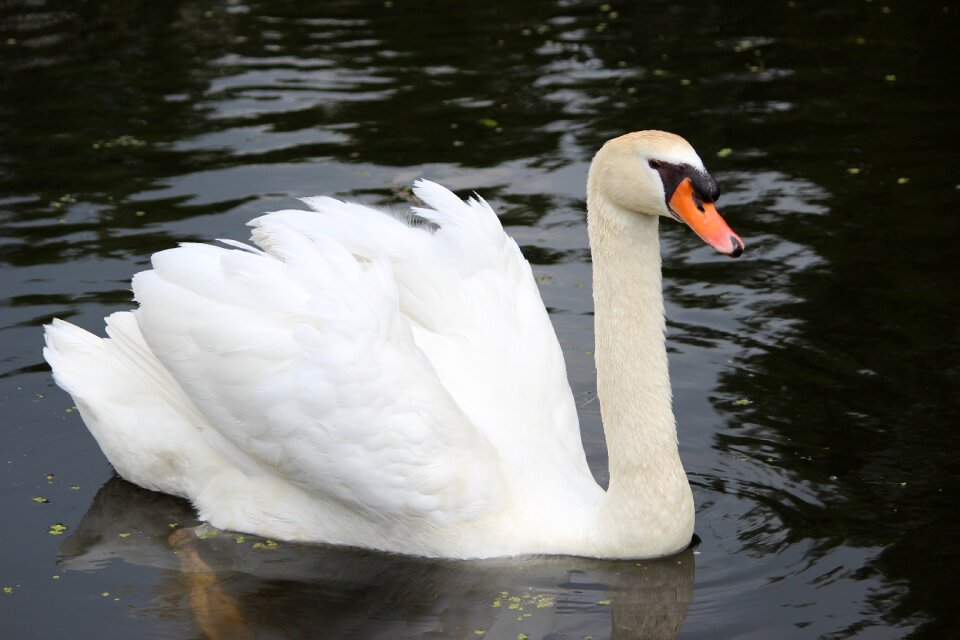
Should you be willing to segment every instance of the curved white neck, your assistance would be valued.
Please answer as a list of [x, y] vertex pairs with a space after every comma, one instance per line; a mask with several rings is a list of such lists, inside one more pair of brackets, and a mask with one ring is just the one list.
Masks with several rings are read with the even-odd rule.
[[602, 537], [632, 555], [666, 554], [684, 547], [690, 540], [693, 524], [693, 504], [690, 489], [679, 457], [665, 342], [665, 326], [657, 216], [624, 211], [605, 199], [588, 185], [588, 223], [593, 265], [596, 345], [595, 350], [599, 398], [609, 458], [610, 482], [601, 517]]

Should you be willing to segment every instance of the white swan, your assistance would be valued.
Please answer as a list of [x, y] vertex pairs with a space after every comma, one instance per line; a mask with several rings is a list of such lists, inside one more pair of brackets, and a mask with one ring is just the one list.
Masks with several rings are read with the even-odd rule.
[[609, 490], [599, 487], [588, 470], [562, 353], [526, 260], [483, 199], [461, 200], [437, 184], [420, 180], [413, 189], [427, 207], [413, 210], [427, 225], [325, 197], [303, 199], [312, 211], [279, 211], [252, 221], [256, 246], [188, 244], [153, 255], [153, 269], [136, 275], [132, 283], [139, 309], [107, 317], [107, 340], [58, 319], [46, 327], [45, 357], [111, 463], [124, 478], [146, 488], [183, 496], [214, 526], [282, 539], [333, 543], [427, 556], [466, 558], [535, 553], [634, 558], [667, 555], [687, 546], [695, 522], [692, 495], [678, 454], [665, 347], [658, 217], [679, 217], [717, 250], [737, 257], [744, 246], [711, 205], [719, 191], [690, 144], [674, 134], [646, 130], [610, 140], [596, 155], [588, 179], [588, 222], [593, 260], [598, 388], [610, 460]]

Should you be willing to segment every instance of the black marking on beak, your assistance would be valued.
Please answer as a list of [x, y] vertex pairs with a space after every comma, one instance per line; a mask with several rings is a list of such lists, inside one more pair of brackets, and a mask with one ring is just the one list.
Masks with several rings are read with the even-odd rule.
[[664, 190], [664, 197], [669, 209], [669, 203], [677, 187], [684, 179], [689, 177], [692, 183], [695, 199], [695, 203], [702, 212], [702, 202], [712, 203], [716, 201], [720, 194], [719, 186], [709, 174], [685, 163], [681, 164], [675, 164], [651, 158], [648, 162], [650, 167], [656, 170], [660, 175]]

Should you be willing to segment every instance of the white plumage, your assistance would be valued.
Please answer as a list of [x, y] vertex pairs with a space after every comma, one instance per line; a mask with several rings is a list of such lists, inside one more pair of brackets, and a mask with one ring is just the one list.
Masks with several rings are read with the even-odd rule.
[[[137, 274], [132, 283], [139, 309], [109, 316], [105, 341], [58, 319], [47, 327], [45, 355], [59, 384], [73, 396], [87, 425], [118, 473], [143, 487], [187, 497], [214, 526], [286, 539], [346, 544], [429, 556], [480, 557], [526, 553], [566, 553], [608, 556], [658, 555], [679, 549], [689, 538], [692, 518], [676, 527], [621, 521], [627, 511], [613, 511], [587, 467], [562, 354], [529, 266], [491, 208], [479, 197], [464, 202], [438, 184], [419, 180], [413, 191], [428, 206], [413, 209], [420, 222], [325, 197], [303, 199], [310, 211], [279, 211], [251, 221], [253, 246], [188, 244], [153, 255], [152, 270]], [[613, 530], [646, 527], [643, 541]], [[684, 478], [678, 509], [686, 511], [690, 491]]]

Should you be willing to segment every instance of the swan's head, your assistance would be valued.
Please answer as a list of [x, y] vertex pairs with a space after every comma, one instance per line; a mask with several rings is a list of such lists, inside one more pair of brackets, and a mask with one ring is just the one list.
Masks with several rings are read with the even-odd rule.
[[741, 238], [732, 231], [717, 211], [714, 204], [719, 196], [719, 188], [690, 144], [682, 137], [666, 132], [650, 130], [630, 133], [608, 141], [595, 156], [590, 171], [589, 188], [596, 194], [619, 209], [633, 214], [670, 217], [688, 225], [708, 244], [721, 253], [737, 258], [743, 252], [744, 244]]

